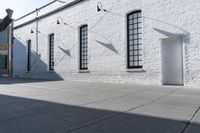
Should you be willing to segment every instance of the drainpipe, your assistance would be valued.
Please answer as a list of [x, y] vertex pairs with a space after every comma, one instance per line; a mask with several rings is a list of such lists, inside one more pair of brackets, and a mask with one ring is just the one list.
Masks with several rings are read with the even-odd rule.
[[35, 70], [37, 70], [37, 63], [39, 56], [38, 55], [39, 49], [39, 45], [38, 47], [39, 43], [39, 39], [38, 41], [39, 37], [39, 31], [38, 33], [39, 29], [38, 15], [39, 11], [36, 7], [36, 29], [35, 27], [36, 32], [35, 30], [36, 36], [35, 35], [36, 39], [35, 37], [36, 41], [36, 53], [35, 57], [36, 55], [35, 60], [33, 64], [35, 64]]
[[36, 58], [38, 54], [38, 46], [39, 42], [38, 37], [38, 33], [39, 29], [37, 28], [39, 28], [38, 23], [38, 13], [39, 11], [36, 7], [36, 55], [37, 53]]

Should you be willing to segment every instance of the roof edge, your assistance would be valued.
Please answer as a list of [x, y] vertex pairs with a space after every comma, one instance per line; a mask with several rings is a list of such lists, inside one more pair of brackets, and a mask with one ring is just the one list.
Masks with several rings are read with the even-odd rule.
[[13, 28], [15, 30], [22, 27], [32, 23], [36, 21], [40, 20], [54, 14], [63, 10], [70, 7], [82, 2], [86, 1], [88, 0], [76, 0], [63, 6], [56, 9], [45, 14], [32, 19], [16, 26]]
[[34, 11], [30, 12], [29, 13], [22, 16], [14, 20], [17, 21], [24, 18], [33, 13], [46, 7], [52, 4], [58, 0], [54, 0], [50, 2], [39, 8], [36, 8]]

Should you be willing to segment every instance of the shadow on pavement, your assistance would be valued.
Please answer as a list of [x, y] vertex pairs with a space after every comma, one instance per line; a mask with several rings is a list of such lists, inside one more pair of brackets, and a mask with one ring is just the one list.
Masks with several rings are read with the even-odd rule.
[[52, 80], [44, 80], [30, 79], [22, 79], [18, 78], [20, 79], [14, 78], [1, 78], [0, 76], [0, 84], [19, 84], [24, 83], [22, 84], [27, 83], [32, 83], [43, 82], [56, 81], [60, 81], [64, 79]]
[[[72, 133], [134, 133], [183, 133], [181, 132], [186, 125], [186, 122], [175, 120], [160, 118], [156, 117], [133, 114], [116, 112], [112, 111], [96, 109], [77, 106], [68, 105], [45, 101], [9, 96], [4, 95], [0, 95], [0, 132], [3, 133]], [[199, 133], [200, 129], [200, 125], [192, 123], [187, 129], [185, 133]]]

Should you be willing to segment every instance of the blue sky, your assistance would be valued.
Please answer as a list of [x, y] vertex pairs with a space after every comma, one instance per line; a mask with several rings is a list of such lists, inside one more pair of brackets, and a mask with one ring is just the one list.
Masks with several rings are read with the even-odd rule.
[[1, 0], [0, 9], [0, 18], [2, 18], [6, 15], [5, 10], [6, 8], [10, 8], [14, 10], [14, 19], [18, 18], [36, 9], [37, 8], [38, 8], [54, 0]]

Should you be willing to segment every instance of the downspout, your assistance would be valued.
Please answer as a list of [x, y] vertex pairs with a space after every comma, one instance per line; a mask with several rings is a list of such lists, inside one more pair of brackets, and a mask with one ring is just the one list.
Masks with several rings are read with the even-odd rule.
[[39, 29], [37, 28], [39, 28], [38, 19], [38, 11], [39, 11], [36, 7], [36, 52], [38, 55], [38, 46], [39, 42], [38, 37], [38, 33]]

